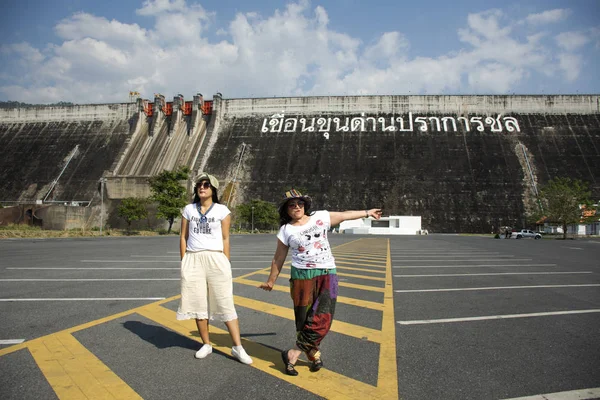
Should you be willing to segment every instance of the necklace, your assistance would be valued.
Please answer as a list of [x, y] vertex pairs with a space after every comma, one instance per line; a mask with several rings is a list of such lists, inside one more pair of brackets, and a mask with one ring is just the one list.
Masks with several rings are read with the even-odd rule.
[[214, 203], [211, 204], [211, 205], [206, 212], [207, 213], [202, 213], [200, 204], [199, 202], [195, 204], [200, 215], [200, 223], [205, 223], [207, 222], [207, 218], [206, 215], [210, 212], [214, 205]]

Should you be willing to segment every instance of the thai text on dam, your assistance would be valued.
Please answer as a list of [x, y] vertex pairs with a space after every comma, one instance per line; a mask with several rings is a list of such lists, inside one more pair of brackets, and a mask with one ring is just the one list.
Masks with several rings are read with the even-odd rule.
[[373, 132], [377, 131], [392, 132], [412, 132], [416, 129], [421, 132], [455, 132], [464, 131], [468, 132], [475, 131], [479, 132], [506, 133], [521, 132], [518, 120], [514, 117], [498, 114], [494, 117], [468, 116], [455, 117], [449, 116], [418, 116], [409, 111], [408, 115], [385, 117], [366, 116], [330, 117], [286, 117], [283, 113], [264, 118], [261, 131], [265, 133], [297, 132], [299, 126], [301, 132]]

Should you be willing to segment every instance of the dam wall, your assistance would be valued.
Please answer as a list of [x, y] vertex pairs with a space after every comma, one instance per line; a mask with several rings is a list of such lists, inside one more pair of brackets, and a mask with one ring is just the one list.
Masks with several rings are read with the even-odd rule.
[[30, 202], [58, 203], [62, 204], [75, 202], [89, 204], [98, 193], [98, 182], [104, 171], [109, 169], [116, 155], [124, 145], [132, 127], [127, 119], [70, 120], [34, 120], [28, 121], [0, 122], [0, 201], [7, 204]]
[[[554, 177], [568, 177], [589, 182], [594, 201], [600, 199], [600, 97], [596, 95], [502, 96], [340, 96], [240, 99], [224, 99], [220, 93], [205, 102], [200, 93], [187, 103], [180, 94], [168, 103], [161, 94], [152, 101], [138, 99], [137, 103], [28, 108], [0, 110], [0, 204], [33, 207], [46, 227], [98, 226], [101, 186], [104, 190], [104, 221], [119, 225], [119, 220], [112, 211], [121, 198], [149, 196], [148, 177], [186, 164], [194, 173], [205, 169], [221, 181], [220, 195], [226, 193], [230, 208], [255, 198], [278, 203], [283, 192], [293, 186], [312, 196], [317, 209], [339, 210], [381, 207], [385, 215], [422, 216], [422, 227], [432, 232], [493, 232], [501, 226], [525, 227], [540, 187]], [[71, 206], [89, 206], [90, 210], [71, 210]]]
[[84, 105], [62, 106], [38, 106], [23, 108], [0, 109], [0, 123], [23, 122], [31, 123], [36, 122], [61, 121], [86, 121], [109, 120], [128, 120], [138, 111], [136, 103], [121, 103], [119, 104], [106, 104]]
[[540, 186], [555, 177], [563, 176], [586, 181], [590, 184], [594, 198], [600, 198], [600, 112], [599, 96], [380, 96], [229, 99], [214, 104], [215, 129], [210, 140], [215, 143], [206, 152], [203, 168], [233, 186], [233, 204], [256, 198], [277, 202], [284, 191], [293, 186], [311, 195], [317, 208], [336, 210], [382, 207], [385, 215], [421, 215], [424, 229], [436, 232], [492, 232], [504, 225], [522, 227], [535, 206], [535, 196]]
[[[140, 99], [135, 103], [70, 106], [39, 106], [16, 109], [0, 109], [0, 204], [6, 207], [24, 205], [31, 212], [45, 216], [44, 228], [55, 229], [83, 226], [96, 226], [100, 217], [99, 205], [103, 201], [110, 210], [112, 200], [119, 200], [126, 197], [146, 197], [150, 195], [148, 179], [164, 170], [171, 170], [181, 166], [194, 167], [206, 132], [207, 116], [203, 116], [207, 106], [199, 94], [194, 100], [186, 103], [181, 95], [176, 96], [173, 103], [167, 103], [160, 94], [156, 105]], [[20, 223], [28, 220], [13, 213], [6, 213], [6, 217], [0, 223]], [[94, 210], [76, 210], [63, 207], [89, 207]], [[57, 206], [49, 211], [46, 206]], [[80, 219], [78, 226], [74, 219]], [[100, 198], [103, 188], [104, 198]]]

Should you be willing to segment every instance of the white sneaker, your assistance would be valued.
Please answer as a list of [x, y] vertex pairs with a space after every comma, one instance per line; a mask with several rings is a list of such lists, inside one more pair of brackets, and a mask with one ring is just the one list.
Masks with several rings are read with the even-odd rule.
[[243, 347], [241, 346], [233, 346], [231, 352], [232, 356], [239, 360], [240, 362], [248, 365], [253, 363], [253, 361], [245, 351]]
[[205, 344], [201, 347], [202, 348], [195, 353], [195, 358], [200, 359], [204, 358], [210, 354], [211, 354], [213, 350], [212, 345], [208, 344]]

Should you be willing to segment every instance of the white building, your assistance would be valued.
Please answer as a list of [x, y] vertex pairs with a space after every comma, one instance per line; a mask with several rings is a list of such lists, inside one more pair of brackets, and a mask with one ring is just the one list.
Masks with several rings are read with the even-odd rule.
[[341, 222], [339, 229], [340, 233], [353, 234], [393, 235], [411, 235], [428, 234], [421, 229], [421, 216], [389, 216], [387, 217], [382, 217], [378, 220], [367, 218], [356, 220]]

